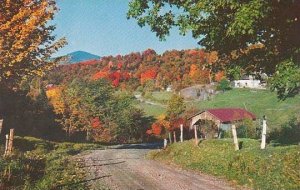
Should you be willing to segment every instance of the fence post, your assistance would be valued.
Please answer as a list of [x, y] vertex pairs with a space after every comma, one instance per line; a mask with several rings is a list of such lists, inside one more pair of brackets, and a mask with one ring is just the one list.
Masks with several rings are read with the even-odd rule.
[[176, 143], [177, 142], [176, 137], [176, 132], [174, 130], [173, 133], [174, 143]]
[[172, 140], [171, 133], [170, 131], [168, 134], [170, 144], [172, 144]]
[[0, 119], [0, 135], [2, 133], [3, 123], [3, 119]]
[[167, 139], [165, 137], [164, 142], [164, 150], [167, 146]]
[[265, 149], [266, 145], [266, 139], [267, 127], [266, 118], [264, 115], [263, 120], [263, 124], [262, 133], [261, 148], [261, 149]]
[[12, 152], [13, 148], [14, 132], [14, 129], [10, 129], [9, 139], [8, 146], [8, 154], [9, 156]]
[[197, 129], [197, 125], [194, 125], [194, 129], [195, 139], [195, 144], [198, 145], [198, 140]]
[[7, 155], [8, 151], [9, 137], [9, 135], [7, 134], [4, 136], [6, 137], [5, 144], [5, 148], [4, 157]]
[[181, 124], [180, 127], [181, 134], [180, 135], [180, 141], [183, 142], [183, 124]]
[[239, 147], [237, 135], [236, 127], [233, 123], [232, 125], [232, 132], [235, 148], [236, 151], [239, 150]]

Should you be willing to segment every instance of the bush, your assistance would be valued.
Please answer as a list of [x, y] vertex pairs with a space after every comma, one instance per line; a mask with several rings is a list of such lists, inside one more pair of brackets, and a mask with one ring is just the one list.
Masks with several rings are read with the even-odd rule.
[[250, 138], [254, 139], [258, 137], [256, 127], [254, 123], [251, 119], [246, 119], [243, 121], [242, 122], [237, 129], [237, 134], [238, 138]]
[[300, 121], [296, 118], [292, 118], [289, 122], [285, 123], [280, 129], [276, 129], [271, 132], [269, 137], [272, 142], [276, 144], [287, 145], [295, 144], [299, 144], [300, 142]]
[[219, 83], [217, 87], [217, 90], [222, 90], [223, 92], [229, 90], [233, 89], [231, 88], [230, 81], [229, 81], [226, 79], [222, 79]]

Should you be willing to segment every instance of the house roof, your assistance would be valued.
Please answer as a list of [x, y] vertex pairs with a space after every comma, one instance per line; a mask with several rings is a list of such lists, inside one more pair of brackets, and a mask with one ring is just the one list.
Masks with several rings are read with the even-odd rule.
[[239, 121], [245, 119], [250, 119], [255, 120], [256, 118], [256, 117], [253, 113], [249, 112], [244, 109], [238, 108], [219, 108], [215, 109], [209, 109], [201, 112], [191, 117], [191, 118], [204, 112], [208, 112], [217, 118], [223, 123], [228, 122]]

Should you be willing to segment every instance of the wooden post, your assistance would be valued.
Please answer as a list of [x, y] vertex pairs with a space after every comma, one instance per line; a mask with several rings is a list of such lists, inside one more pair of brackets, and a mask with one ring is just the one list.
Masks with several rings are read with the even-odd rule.
[[168, 133], [169, 139], [170, 144], [172, 144], [171, 132]]
[[8, 146], [8, 154], [9, 156], [12, 152], [13, 148], [14, 132], [14, 129], [10, 129], [10, 132]]
[[164, 150], [167, 146], [167, 139], [164, 139]]
[[232, 127], [232, 133], [235, 147], [236, 152], [238, 150], [239, 150], [238, 138], [237, 137], [236, 127], [233, 123], [231, 129]]
[[1, 119], [0, 122], [0, 135], [2, 133], [3, 121], [3, 119]]
[[262, 136], [261, 145], [261, 149], [265, 149], [266, 145], [266, 140], [267, 126], [265, 115], [263, 121]]
[[176, 132], [174, 130], [173, 133], [174, 143], [176, 143], [177, 142], [176, 137]]
[[198, 140], [197, 129], [197, 125], [194, 125], [194, 129], [195, 139], [195, 144], [198, 145]]
[[180, 142], [183, 142], [183, 124], [181, 124], [180, 127], [181, 134], [180, 135]]
[[86, 129], [86, 141], [89, 142], [90, 140], [90, 132], [91, 134], [90, 129]]
[[7, 134], [4, 136], [6, 137], [5, 144], [5, 149], [4, 156], [6, 156], [8, 151], [9, 135]]

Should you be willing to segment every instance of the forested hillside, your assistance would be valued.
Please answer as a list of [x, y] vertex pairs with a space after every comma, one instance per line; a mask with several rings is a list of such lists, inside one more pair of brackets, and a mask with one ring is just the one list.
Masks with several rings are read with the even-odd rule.
[[129, 90], [134, 90], [141, 85], [151, 88], [164, 89], [170, 85], [172, 85], [174, 89], [178, 89], [195, 84], [206, 84], [215, 80], [219, 81], [222, 77], [223, 73], [215, 71], [211, 69], [217, 57], [215, 53], [208, 53], [201, 49], [185, 50], [178, 51], [178, 50], [167, 51], [160, 55], [153, 50], [149, 49], [143, 52], [131, 53], [127, 55], [107, 56], [99, 60], [93, 60], [81, 62], [71, 65], [61, 65], [48, 74], [47, 79], [48, 84], [52, 84], [56, 85], [70, 81], [77, 78], [83, 79], [96, 80], [103, 78], [110, 80], [113, 86], [118, 87], [125, 88]]

